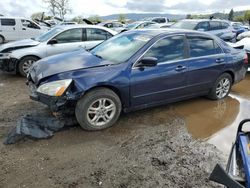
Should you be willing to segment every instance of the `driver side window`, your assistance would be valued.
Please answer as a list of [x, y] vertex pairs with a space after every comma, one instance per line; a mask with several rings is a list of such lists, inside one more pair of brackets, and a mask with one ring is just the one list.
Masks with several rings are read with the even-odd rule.
[[154, 57], [158, 59], [158, 63], [166, 62], [169, 61], [180, 60], [185, 58], [184, 51], [184, 37], [182, 36], [172, 36], [174, 37], [169, 37], [162, 39], [154, 44], [146, 53], [143, 57]]
[[54, 39], [58, 40], [57, 41], [57, 43], [69, 43], [78, 42], [82, 42], [82, 29], [78, 28], [80, 29], [70, 29], [61, 33], [62, 34], [57, 35]]

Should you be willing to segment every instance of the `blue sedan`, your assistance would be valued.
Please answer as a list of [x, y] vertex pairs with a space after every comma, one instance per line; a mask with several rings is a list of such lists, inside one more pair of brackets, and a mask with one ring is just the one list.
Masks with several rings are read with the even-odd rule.
[[134, 30], [119, 34], [104, 42], [89, 51], [81, 50], [54, 56], [36, 62], [32, 67], [28, 76], [28, 83], [31, 93], [30, 95], [32, 99], [47, 104], [53, 112], [70, 113], [75, 116], [81, 127], [86, 130], [100, 130], [111, 126], [116, 122], [119, 117], [121, 112], [128, 112], [132, 111], [178, 101], [200, 96], [207, 96], [214, 100], [224, 99], [229, 93], [232, 85], [237, 83], [244, 79], [247, 69], [247, 64], [248, 60], [245, 51], [233, 48], [228, 45], [217, 37], [201, 32], [181, 30], [172, 30]]

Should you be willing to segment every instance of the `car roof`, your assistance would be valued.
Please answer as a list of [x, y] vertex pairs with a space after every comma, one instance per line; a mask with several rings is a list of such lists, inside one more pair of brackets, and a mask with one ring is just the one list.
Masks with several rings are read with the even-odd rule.
[[74, 25], [59, 25], [54, 27], [60, 28], [64, 30], [68, 29], [81, 28], [93, 28], [102, 29], [108, 31], [113, 34], [116, 34], [117, 32], [113, 30], [107, 28], [99, 25], [95, 25], [83, 24], [78, 24]]
[[0, 19], [22, 19], [31, 20], [33, 19], [23, 17], [19, 17], [5, 16], [1, 16]]
[[230, 22], [228, 20], [214, 19], [184, 19], [180, 21], [189, 21], [196, 22], [209, 21], [213, 21], [226, 22]]
[[139, 33], [143, 34], [150, 35], [153, 37], [160, 36], [158, 35], [163, 35], [180, 34], [195, 34], [199, 36], [206, 36], [214, 38], [216, 38], [215, 36], [209, 33], [202, 32], [193, 30], [180, 29], [168, 28], [156, 29], [152, 29], [148, 28], [150, 29], [140, 29], [127, 31], [127, 32], [131, 32], [132, 34], [132, 32]]

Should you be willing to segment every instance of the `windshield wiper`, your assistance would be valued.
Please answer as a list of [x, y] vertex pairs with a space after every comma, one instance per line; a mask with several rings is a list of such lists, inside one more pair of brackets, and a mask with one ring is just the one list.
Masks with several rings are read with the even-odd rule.
[[103, 59], [103, 57], [99, 55], [95, 54], [92, 54], [95, 56], [101, 59]]

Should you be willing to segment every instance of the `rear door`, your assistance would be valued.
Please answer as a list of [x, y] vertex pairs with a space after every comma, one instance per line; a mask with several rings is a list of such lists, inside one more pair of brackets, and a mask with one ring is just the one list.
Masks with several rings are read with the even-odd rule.
[[47, 56], [48, 56], [61, 53], [73, 51], [81, 48], [84, 42], [83, 41], [83, 29], [81, 28], [72, 28], [74, 29], [69, 29], [65, 31], [64, 31], [53, 38], [57, 40], [57, 44], [47, 44]]
[[105, 30], [97, 28], [87, 28], [85, 29], [84, 30], [84, 40], [83, 47], [86, 49], [90, 49], [94, 47], [105, 40], [106, 40], [112, 37], [113, 35]]
[[185, 88], [187, 85], [187, 63], [185, 59], [185, 39], [183, 35], [177, 36], [167, 37], [156, 42], [142, 57], [154, 57], [158, 59], [158, 63], [155, 67], [150, 67], [140, 68], [136, 66], [136, 62], [131, 72], [130, 86], [130, 90], [131, 100], [132, 106], [138, 106], [150, 104], [153, 104], [180, 98], [186, 95]]
[[19, 20], [12, 19], [8, 18], [1, 18], [0, 21], [0, 35], [2, 35], [5, 39], [5, 41], [11, 41], [20, 39], [21, 35], [20, 30], [19, 32], [18, 22]]
[[187, 35], [187, 39], [189, 46], [190, 57], [188, 61], [188, 65], [189, 69], [188, 74], [188, 87], [190, 93], [205, 92], [209, 90], [212, 86], [214, 82], [223, 70], [225, 66], [225, 54], [214, 39], [209, 37], [199, 36]]

